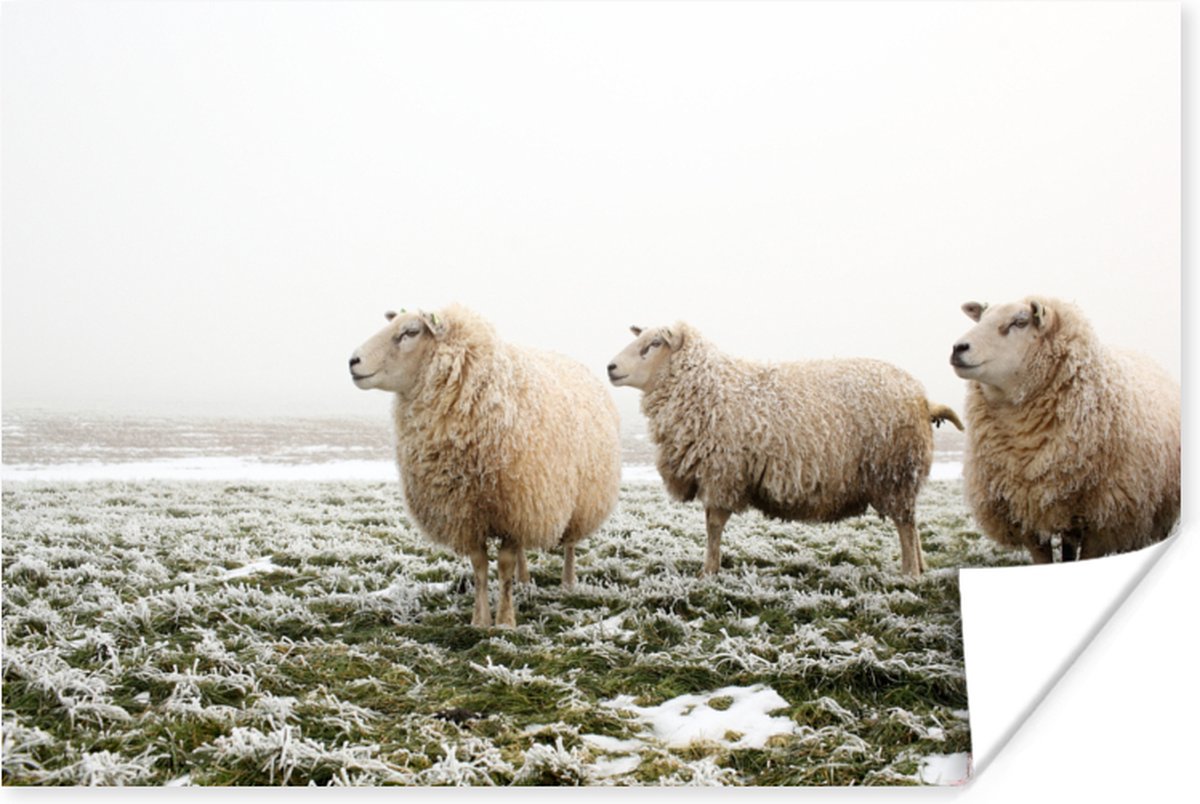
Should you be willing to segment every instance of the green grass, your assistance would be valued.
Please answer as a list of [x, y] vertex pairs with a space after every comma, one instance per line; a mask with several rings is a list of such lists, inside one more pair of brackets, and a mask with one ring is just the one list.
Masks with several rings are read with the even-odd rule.
[[[750, 513], [733, 517], [725, 535], [721, 575], [700, 579], [704, 520], [698, 506], [673, 503], [656, 486], [628, 485], [608, 525], [580, 546], [577, 587], [568, 593], [559, 588], [560, 554], [530, 554], [534, 584], [517, 590], [518, 628], [510, 631], [471, 628], [472, 586], [466, 561], [433, 548], [406, 522], [397, 487], [370, 483], [254, 484], [97, 483], [53, 486], [17, 483], [4, 490], [3, 782], [8, 785], [162, 784], [183, 778], [201, 785], [414, 784], [912, 784], [922, 756], [970, 751], [956, 568], [1022, 562], [1020, 554], [1000, 554], [973, 529], [956, 483], [930, 483], [920, 500], [920, 526], [930, 571], [919, 581], [898, 575], [898, 538], [890, 525], [870, 515], [826, 526], [780, 523]], [[649, 708], [676, 697], [758, 685], [771, 688], [787, 703], [770, 714], [792, 724], [757, 748], [734, 748], [738, 727], [715, 739], [672, 748], [616, 698]], [[243, 577], [226, 577], [229, 572], [269, 557], [271, 564]], [[634, 741], [617, 750], [589, 735]], [[718, 712], [734, 708], [726, 694], [709, 701]]]

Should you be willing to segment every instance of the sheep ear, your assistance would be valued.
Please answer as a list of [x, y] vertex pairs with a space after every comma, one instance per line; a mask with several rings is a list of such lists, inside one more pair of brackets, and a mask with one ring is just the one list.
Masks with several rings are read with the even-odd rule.
[[435, 313], [426, 313], [422, 310], [418, 315], [425, 326], [435, 338], [440, 338], [445, 334], [446, 328], [446, 322], [444, 318], [440, 317]]
[[389, 322], [393, 320], [397, 317], [397, 313], [394, 311], [386, 311], [385, 314], [385, 319]]
[[977, 323], [988, 306], [987, 303], [969, 302], [961, 306], [962, 311], [970, 318]]
[[1047, 312], [1045, 305], [1035, 300], [1031, 302], [1031, 310], [1035, 326], [1040, 329], [1044, 326]]
[[634, 325], [630, 326], [630, 330], [635, 336], [639, 336], [643, 333], [643, 328]]
[[660, 331], [660, 335], [671, 350], [677, 350], [682, 343], [682, 337], [680, 333], [664, 326]]

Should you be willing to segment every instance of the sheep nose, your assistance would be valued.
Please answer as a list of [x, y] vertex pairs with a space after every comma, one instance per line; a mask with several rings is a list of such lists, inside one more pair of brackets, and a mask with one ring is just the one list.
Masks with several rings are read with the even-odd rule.
[[610, 374], [616, 371], [617, 367], [616, 363], [611, 363], [607, 365], [607, 370]]
[[957, 367], [965, 367], [966, 365], [963, 358], [963, 354], [971, 348], [969, 342], [958, 342], [952, 348], [952, 353], [950, 359], [950, 365]]
[[351, 371], [357, 365], [361, 362], [361, 357], [355, 356], [350, 359], [349, 364]]

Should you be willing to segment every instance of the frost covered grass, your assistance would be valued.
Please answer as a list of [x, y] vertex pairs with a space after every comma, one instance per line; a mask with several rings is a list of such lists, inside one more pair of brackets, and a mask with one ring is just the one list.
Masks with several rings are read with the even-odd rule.
[[663, 785], [908, 784], [945, 780], [946, 757], [961, 765], [970, 745], [955, 568], [1023, 561], [1019, 554], [1001, 554], [974, 530], [956, 482], [929, 482], [917, 510], [930, 573], [917, 581], [899, 576], [895, 528], [873, 516], [823, 526], [782, 523], [748, 513], [734, 518], [726, 531], [720, 576], [700, 580], [704, 526], [699, 507], [670, 502], [657, 484], [626, 484], [615, 516], [580, 547], [577, 588], [560, 590], [561, 555], [531, 553], [532, 584], [517, 591], [521, 620], [514, 631], [471, 629], [472, 586], [466, 562], [427, 544], [406, 520], [395, 483], [361, 482], [242, 484], [97, 482], [78, 484], [9, 484], [3, 493], [3, 783], [10, 785], [366, 785], [659, 784]]

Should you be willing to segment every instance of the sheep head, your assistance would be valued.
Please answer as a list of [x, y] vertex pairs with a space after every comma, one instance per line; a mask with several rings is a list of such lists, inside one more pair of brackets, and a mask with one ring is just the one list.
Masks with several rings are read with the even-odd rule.
[[627, 386], [646, 391], [651, 389], [666, 370], [672, 353], [680, 349], [684, 341], [679, 327], [661, 327], [645, 329], [633, 325], [631, 329], [636, 339], [617, 355], [607, 367], [610, 381], [615, 387]]
[[954, 344], [950, 361], [958, 377], [980, 382], [991, 397], [1004, 397], [1025, 384], [1033, 356], [1052, 329], [1056, 319], [1054, 310], [1039, 298], [1029, 297], [1023, 301], [991, 306], [974, 302], [965, 303], [961, 308], [976, 324]]
[[398, 313], [390, 311], [384, 315], [388, 322], [385, 327], [356, 350], [350, 360], [350, 370], [353, 383], [361, 389], [376, 389], [403, 394], [415, 385], [433, 343], [445, 336], [446, 320], [435, 313], [409, 312], [402, 310]]

